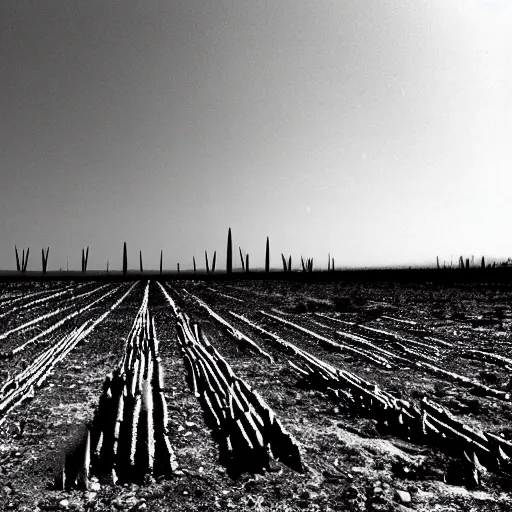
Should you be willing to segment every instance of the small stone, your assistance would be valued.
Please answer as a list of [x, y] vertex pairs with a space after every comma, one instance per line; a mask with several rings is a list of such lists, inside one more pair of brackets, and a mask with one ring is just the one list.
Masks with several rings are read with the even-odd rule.
[[183, 494], [184, 495], [188, 495], [189, 494], [188, 491], [183, 491], [182, 495]]
[[[394, 512], [415, 512], [415, 509], [409, 507], [403, 506], [405, 505], [398, 504], [394, 510]], [[445, 509], [448, 510], [446, 511], [451, 510], [455, 512], [455, 509]]]
[[138, 508], [138, 510], [146, 510], [147, 508], [147, 504], [145, 503], [141, 503]]
[[364, 472], [364, 468], [362, 467], [352, 467], [351, 470], [353, 473], [362, 473]]
[[69, 500], [67, 499], [62, 499], [58, 504], [60, 508], [67, 509], [69, 506]]
[[9, 486], [5, 486], [4, 488], [3, 486], [3, 490], [4, 494], [9, 495], [13, 492], [11, 488]]
[[102, 486], [98, 483], [100, 482], [91, 482], [89, 487], [91, 491], [99, 491], [101, 487]]
[[409, 492], [400, 490], [396, 490], [395, 493], [396, 498], [403, 503], [410, 503], [411, 501], [411, 496]]

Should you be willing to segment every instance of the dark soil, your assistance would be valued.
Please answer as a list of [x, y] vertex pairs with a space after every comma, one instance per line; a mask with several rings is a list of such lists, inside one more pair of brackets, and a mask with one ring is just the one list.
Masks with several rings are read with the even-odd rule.
[[[512, 357], [512, 287], [476, 285], [446, 286], [427, 284], [294, 283], [283, 281], [198, 282], [190, 281], [164, 286], [181, 309], [204, 326], [204, 332], [239, 377], [259, 392], [300, 446], [306, 473], [301, 475], [278, 463], [275, 471], [230, 479], [218, 459], [219, 450], [204, 422], [200, 404], [187, 387], [184, 367], [178, 344], [173, 310], [155, 283], [151, 282], [149, 307], [154, 316], [164, 370], [170, 437], [180, 468], [172, 478], [155, 480], [149, 476], [144, 485], [113, 485], [105, 480], [93, 480], [90, 491], [56, 491], [52, 483], [65, 451], [84, 432], [84, 424], [92, 418], [104, 378], [120, 362], [126, 338], [142, 300], [144, 285], [141, 281], [123, 303], [65, 358], [36, 392], [34, 397], [8, 413], [0, 429], [0, 510], [231, 510], [293, 511], [297, 510], [398, 511], [503, 511], [512, 509], [512, 478], [487, 473], [478, 489], [466, 488], [458, 477], [459, 463], [434, 448], [413, 444], [379, 431], [376, 420], [355, 415], [318, 390], [308, 388], [288, 364], [289, 357], [254, 330], [228, 313], [232, 310], [333, 365], [348, 370], [407, 400], [418, 401], [425, 395], [433, 398], [470, 426], [512, 437], [512, 407], [510, 401], [476, 395], [471, 389], [411, 365], [387, 370], [348, 353], [325, 350], [311, 336], [261, 315], [262, 309], [339, 343], [350, 344], [336, 330], [367, 336], [374, 343], [399, 353], [387, 340], [370, 335], [363, 325], [388, 331], [425, 344], [429, 336], [452, 344], [452, 348], [437, 344], [441, 352], [434, 365], [503, 390], [510, 384], [510, 368], [460, 356], [464, 347]], [[88, 318], [98, 318], [127, 290], [127, 286], [70, 324], [57, 329], [40, 347], [15, 360], [7, 360], [1, 370], [18, 373], [22, 359], [29, 363], [45, 348]], [[228, 336], [182, 288], [204, 300], [210, 307], [274, 357], [272, 364]], [[63, 289], [63, 282], [6, 285], [0, 297], [0, 314], [9, 309], [7, 299], [39, 291]], [[13, 314], [8, 327], [2, 326], [0, 334], [67, 303], [62, 298], [42, 308], [27, 309], [19, 317]], [[23, 331], [5, 341], [12, 347], [35, 334]], [[354, 324], [343, 324], [315, 314], [320, 313]], [[0, 387], [7, 375], [0, 375]]]

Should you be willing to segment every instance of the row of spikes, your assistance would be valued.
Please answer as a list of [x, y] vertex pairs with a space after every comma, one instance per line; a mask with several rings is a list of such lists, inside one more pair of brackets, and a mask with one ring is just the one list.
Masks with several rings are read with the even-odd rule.
[[59, 488], [88, 488], [89, 472], [99, 476], [110, 477], [112, 483], [142, 482], [146, 474], [169, 476], [178, 468], [174, 451], [169, 440], [167, 406], [164, 391], [163, 374], [154, 323], [145, 307], [135, 321], [127, 341], [125, 354], [117, 369], [105, 379], [101, 396], [92, 422], [88, 425], [86, 434], [80, 442], [68, 452], [56, 483]]
[[89, 322], [85, 322], [82, 326], [74, 330], [42, 353], [25, 369], [15, 376], [7, 380], [0, 390], [0, 424], [3, 420], [6, 413], [14, 407], [28, 398], [34, 396], [35, 388], [39, 387], [47, 377], [57, 361], [61, 359], [81, 340]]
[[[474, 467], [485, 467], [490, 470], [509, 474], [512, 470], [512, 443], [495, 435], [472, 429], [456, 419], [444, 408], [424, 398], [418, 407], [406, 401], [395, 398], [371, 383], [364, 381], [347, 372], [337, 370], [336, 374], [310, 360], [309, 364], [305, 363], [301, 366], [290, 362], [292, 368], [298, 371], [313, 386], [328, 391], [331, 396], [341, 400], [347, 405], [362, 414], [376, 418], [393, 433], [410, 441], [424, 443], [428, 440], [432, 446], [474, 462]], [[475, 483], [479, 483], [481, 471], [472, 472]]]
[[265, 402], [241, 379], [236, 376], [228, 364], [210, 343], [197, 324], [191, 326], [188, 318], [182, 315], [183, 322], [178, 322], [178, 335], [186, 368], [189, 386], [201, 403], [207, 424], [213, 431], [214, 437], [220, 445], [220, 459], [234, 478], [245, 471], [258, 472], [270, 467], [271, 461], [275, 458], [299, 472], [304, 471], [298, 446], [293, 438], [285, 429]]
[[[473, 453], [472, 448], [479, 449], [479, 444], [486, 449], [480, 449], [480, 458], [491, 467], [504, 472], [510, 471], [510, 460], [512, 460], [512, 443], [491, 433], [485, 433], [472, 429], [457, 420], [444, 408], [425, 399], [419, 407], [407, 401], [397, 398], [381, 389], [377, 386], [347, 371], [337, 369], [287, 341], [255, 324], [243, 316], [232, 313], [232, 315], [250, 325], [264, 335], [265, 339], [272, 339], [281, 351], [292, 354], [300, 360], [300, 364], [289, 361], [290, 366], [309, 382], [310, 386], [327, 392], [337, 400], [342, 400], [349, 406], [364, 414], [381, 419], [383, 424], [388, 424], [388, 428], [408, 439], [423, 442], [426, 431], [434, 432], [430, 425], [436, 423], [441, 434], [450, 439], [460, 439], [459, 445], [467, 450], [459, 450], [459, 454]], [[492, 454], [491, 459], [485, 457], [488, 452]]]

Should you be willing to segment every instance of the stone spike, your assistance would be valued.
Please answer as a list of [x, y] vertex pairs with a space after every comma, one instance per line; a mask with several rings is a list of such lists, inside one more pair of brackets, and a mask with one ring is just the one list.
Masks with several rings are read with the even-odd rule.
[[90, 431], [88, 427], [87, 430], [85, 443], [82, 464], [78, 472], [77, 479], [77, 487], [80, 489], [88, 489], [89, 485], [90, 459], [91, 450], [90, 435]]
[[141, 407], [141, 396], [139, 395], [135, 397], [135, 401], [133, 411], [133, 415], [131, 427], [130, 450], [130, 465], [135, 468], [136, 453], [138, 433], [138, 426], [140, 417]]
[[143, 384], [143, 391], [142, 395], [144, 408], [146, 417], [146, 430], [145, 434], [146, 440], [148, 459], [147, 463], [148, 465], [148, 469], [152, 472], [154, 467], [155, 449], [154, 413], [152, 390], [150, 383], [146, 380]]

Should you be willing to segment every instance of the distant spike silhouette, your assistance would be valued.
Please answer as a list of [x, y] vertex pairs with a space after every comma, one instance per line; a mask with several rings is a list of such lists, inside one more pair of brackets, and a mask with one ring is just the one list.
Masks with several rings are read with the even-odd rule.
[[266, 247], [265, 266], [265, 272], [268, 273], [269, 273], [270, 269], [270, 262], [269, 243], [269, 237], [267, 237], [266, 243]]
[[123, 251], [123, 275], [126, 275], [127, 273], [127, 264], [128, 266], [127, 259], [127, 247], [126, 242], [124, 242]]
[[21, 267], [20, 262], [18, 251], [16, 245], [15, 246], [15, 255], [16, 259], [17, 271], [19, 272], [21, 271]]
[[227, 247], [226, 264], [226, 272], [231, 274], [232, 270], [232, 241], [231, 228], [229, 228], [228, 231]]
[[245, 270], [245, 265], [243, 255], [240, 247], [239, 248], [240, 259], [241, 261], [242, 270]]

